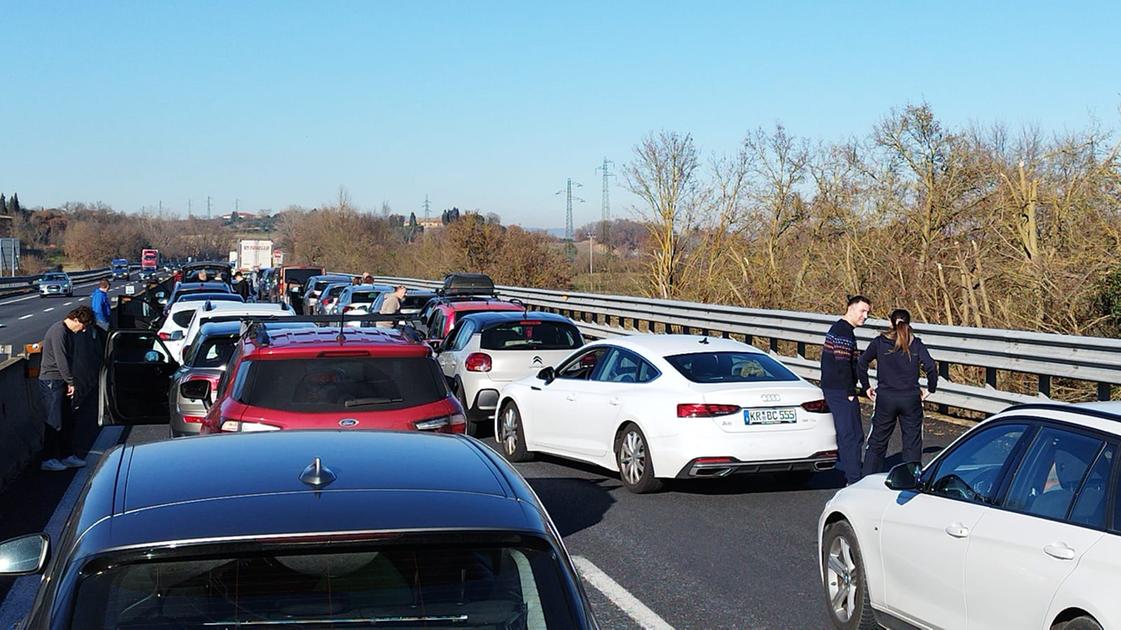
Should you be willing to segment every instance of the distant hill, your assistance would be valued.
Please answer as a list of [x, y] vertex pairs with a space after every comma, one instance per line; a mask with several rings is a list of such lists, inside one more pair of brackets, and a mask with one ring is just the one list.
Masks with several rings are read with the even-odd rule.
[[565, 236], [565, 228], [544, 228], [526, 227], [525, 230], [531, 232], [545, 233], [554, 238], [563, 239]]

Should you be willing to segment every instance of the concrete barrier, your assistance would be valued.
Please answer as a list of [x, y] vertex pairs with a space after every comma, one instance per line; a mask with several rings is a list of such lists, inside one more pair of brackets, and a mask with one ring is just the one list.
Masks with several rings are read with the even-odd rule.
[[37, 386], [37, 381], [26, 378], [27, 358], [18, 356], [0, 363], [0, 491], [6, 488], [8, 483], [17, 476], [40, 450], [43, 437], [43, 414], [40, 398], [32, 388]]

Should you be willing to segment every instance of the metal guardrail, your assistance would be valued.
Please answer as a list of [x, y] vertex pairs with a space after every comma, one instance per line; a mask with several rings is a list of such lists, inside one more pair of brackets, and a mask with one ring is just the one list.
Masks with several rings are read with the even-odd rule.
[[[0, 291], [11, 293], [23, 290], [33, 290], [35, 287], [35, 282], [41, 278], [43, 274], [38, 275], [10, 277], [6, 278], [0, 278]], [[111, 274], [111, 268], [101, 268], [79, 272], [67, 272], [73, 282], [79, 282], [97, 279]]]
[[[1010, 405], [1050, 399], [1052, 377], [1096, 383], [1098, 400], [1109, 400], [1112, 385], [1121, 384], [1121, 339], [1086, 337], [1011, 330], [916, 324], [915, 329], [938, 363], [941, 380], [937, 392], [927, 400], [932, 403], [983, 413], [995, 413]], [[648, 327], [718, 336], [743, 335], [750, 342], [757, 338], [766, 339], [772, 354], [799, 375], [816, 381], [820, 376], [818, 361], [807, 358], [807, 346], [821, 346], [828, 328], [837, 320], [837, 316], [802, 312], [760, 309], [636, 297], [501, 286], [496, 288], [501, 297], [516, 298], [536, 309], [562, 313], [573, 319], [587, 336], [595, 338], [635, 334], [644, 321]], [[999, 389], [998, 378], [1000, 370], [1035, 375], [1037, 384], [1035, 396]], [[986, 386], [949, 382], [950, 365], [973, 366], [984, 369]], [[862, 346], [888, 327], [887, 320], [871, 319], [855, 333]], [[377, 282], [432, 289], [442, 286], [442, 282], [409, 278], [375, 277]], [[780, 342], [795, 343], [796, 355], [780, 354]]]

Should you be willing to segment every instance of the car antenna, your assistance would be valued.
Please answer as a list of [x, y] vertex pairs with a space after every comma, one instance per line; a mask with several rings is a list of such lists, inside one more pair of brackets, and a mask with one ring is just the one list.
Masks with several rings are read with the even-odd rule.
[[345, 341], [345, 313], [340, 311], [339, 320], [339, 331], [336, 340], [339, 344], [343, 344]]
[[708, 345], [709, 343], [707, 335], [698, 342], [701, 344]]
[[327, 467], [322, 464], [320, 457], [315, 457], [312, 463], [307, 466], [302, 472], [299, 477], [300, 481], [318, 490], [328, 485], [337, 479], [337, 475]]

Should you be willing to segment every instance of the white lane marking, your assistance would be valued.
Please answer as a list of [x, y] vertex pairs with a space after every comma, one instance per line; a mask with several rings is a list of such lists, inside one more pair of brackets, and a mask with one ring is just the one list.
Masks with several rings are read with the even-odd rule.
[[[0, 306], [16, 303], [39, 297], [38, 291], [29, 295], [18, 298], [5, 302], [0, 302]], [[75, 288], [80, 288], [94, 285], [98, 283], [98, 281], [93, 281], [87, 283], [75, 285]]]
[[50, 307], [48, 308], [43, 310], [44, 313], [49, 312], [54, 310], [54, 307]]
[[73, 302], [67, 302], [62, 305], [64, 306], [68, 306], [73, 304]]
[[585, 557], [575, 555], [572, 559], [575, 566], [585, 581], [602, 593], [614, 604], [643, 628], [651, 630], [673, 630], [673, 627]]
[[80, 301], [84, 301], [88, 298], [85, 297], [82, 297], [78, 300]]
[[29, 318], [33, 316], [33, 314], [28, 314], [17, 318], [20, 320], [24, 320]]

